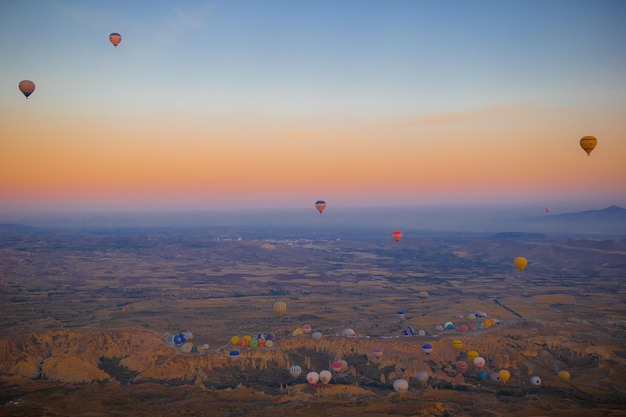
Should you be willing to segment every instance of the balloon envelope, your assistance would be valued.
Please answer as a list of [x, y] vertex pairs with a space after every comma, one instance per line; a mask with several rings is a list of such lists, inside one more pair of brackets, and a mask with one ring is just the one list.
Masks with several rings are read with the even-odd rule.
[[35, 83], [29, 80], [22, 80], [18, 85], [19, 89], [24, 95], [27, 98], [33, 93], [35, 89]]
[[457, 361], [455, 365], [457, 370], [460, 374], [462, 374], [466, 372], [468, 368], [468, 366], [467, 362], [463, 361]]
[[409, 385], [407, 381], [403, 379], [398, 379], [393, 382], [393, 387], [395, 391], [401, 395], [402, 395], [408, 391]]
[[570, 378], [570, 373], [567, 371], [566, 371], [562, 370], [564, 371], [559, 371], [558, 374], [559, 379], [563, 382], [567, 382]]
[[433, 348], [431, 344], [427, 343], [422, 346], [423, 352], [427, 354], [428, 355], [432, 352]]
[[516, 257], [514, 260], [514, 264], [518, 269], [521, 273], [524, 270], [528, 263], [527, 259], [524, 257]]
[[461, 340], [457, 339], [456, 339], [452, 341], [452, 346], [455, 350], [459, 350], [462, 349], [463, 345], [463, 343]]
[[475, 357], [473, 362], [475, 366], [478, 370], [482, 369], [482, 368], [485, 364], [485, 359], [479, 356], [477, 357]]
[[510, 379], [510, 375], [511, 376], [509, 371], [503, 369], [498, 372], [499, 377], [502, 382], [505, 383]]
[[320, 215], [325, 209], [327, 205], [327, 203], [326, 202], [322, 200], [319, 200], [315, 202], [315, 208], [319, 211]]
[[541, 384], [541, 380], [539, 376], [531, 376], [529, 379], [530, 384], [534, 386], [540, 386]]
[[403, 235], [401, 231], [397, 230], [396, 230], [392, 232], [392, 236], [396, 242], [399, 242]]
[[323, 336], [321, 332], [313, 332], [311, 336], [315, 341], [319, 341], [321, 340]]
[[429, 376], [428, 375], [425, 371], [421, 371], [417, 373], [416, 378], [422, 385], [425, 385], [428, 380]]
[[375, 347], [373, 350], [373, 353], [376, 358], [380, 358], [383, 354], [384, 351], [383, 348], [379, 347]]
[[589, 156], [593, 150], [594, 150], [597, 145], [597, 140], [598, 139], [593, 136], [585, 136], [580, 139], [580, 145], [582, 148], [587, 154]]
[[332, 376], [331, 372], [327, 370], [324, 370], [319, 373], [319, 381], [323, 384], [328, 384], [332, 378]]
[[109, 39], [110, 41], [114, 46], [115, 47], [121, 42], [122, 38], [120, 34], [118, 33], [112, 33], [109, 35]]
[[290, 373], [294, 378], [298, 378], [302, 371], [301, 367], [297, 365], [293, 365], [290, 369]]
[[306, 378], [308, 382], [311, 386], [314, 386], [319, 382], [320, 376], [317, 372], [312, 371], [307, 374]]
[[277, 313], [279, 317], [282, 317], [287, 308], [287, 307], [286, 303], [279, 301], [275, 303], [273, 308], [276, 313]]

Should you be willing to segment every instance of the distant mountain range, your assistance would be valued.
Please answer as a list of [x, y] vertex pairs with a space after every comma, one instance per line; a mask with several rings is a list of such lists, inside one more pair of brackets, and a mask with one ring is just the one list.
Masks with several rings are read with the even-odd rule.
[[626, 209], [616, 205], [612, 205], [606, 208], [597, 210], [590, 210], [570, 213], [556, 214], [550, 214], [545, 217], [555, 220], [610, 220], [616, 220], [626, 221]]
[[626, 236], [626, 209], [617, 205], [613, 205], [603, 209], [557, 214], [551, 214], [535, 217], [528, 219], [527, 224], [534, 232], [539, 230], [543, 233], [601, 235], [618, 237], [622, 237]]

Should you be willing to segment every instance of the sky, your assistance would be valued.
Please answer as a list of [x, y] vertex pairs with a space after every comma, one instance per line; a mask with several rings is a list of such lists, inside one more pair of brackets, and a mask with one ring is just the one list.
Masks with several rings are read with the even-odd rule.
[[[530, 0], [519, 1], [379, 0], [255, 1], [239, 0], [138, 2], [63, 0], [4, 0], [0, 4], [0, 216], [8, 212], [70, 210], [185, 210], [305, 207], [315, 213], [314, 202], [323, 198], [332, 207], [353, 207], [526, 204], [559, 212], [559, 207], [602, 208], [612, 204], [626, 206], [626, 1]], [[596, 135], [599, 144], [589, 157], [579, 146], [580, 137]], [[36, 90], [27, 100], [17, 88], [23, 78], [36, 82]], [[112, 31], [122, 34], [122, 42], [115, 48], [107, 39]]]

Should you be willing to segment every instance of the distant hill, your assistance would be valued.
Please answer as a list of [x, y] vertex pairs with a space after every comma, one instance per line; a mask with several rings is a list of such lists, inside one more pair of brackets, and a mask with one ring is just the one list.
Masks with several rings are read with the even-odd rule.
[[569, 213], [550, 215], [553, 219], [564, 219], [568, 220], [573, 219], [578, 219], [582, 220], [589, 219], [616, 220], [626, 220], [626, 209], [616, 205], [612, 205], [606, 208], [597, 210], [591, 210]]
[[31, 226], [21, 224], [7, 223], [0, 223], [0, 236], [12, 236], [22, 234], [27, 234], [35, 232], [37, 229]]
[[502, 232], [496, 234], [491, 238], [494, 240], [518, 240], [535, 241], [539, 241], [544, 240], [548, 237], [542, 233], [535, 233], [513, 232]]
[[569, 233], [577, 233], [619, 236], [626, 236], [626, 209], [616, 205], [612, 205], [606, 208], [559, 214], [551, 214], [528, 219], [531, 224], [539, 225], [546, 232]]

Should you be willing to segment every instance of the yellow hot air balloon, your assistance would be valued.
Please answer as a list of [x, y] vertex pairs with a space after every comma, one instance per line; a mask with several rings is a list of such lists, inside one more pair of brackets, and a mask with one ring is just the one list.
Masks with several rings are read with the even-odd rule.
[[109, 35], [109, 39], [110, 41], [114, 46], [115, 48], [121, 42], [122, 38], [120, 34], [118, 33], [112, 33]]
[[476, 351], [472, 351], [474, 350], [467, 352], [467, 357], [470, 362], [473, 363], [474, 363], [474, 359], [479, 356], [479, 353]]
[[580, 139], [580, 145], [582, 149], [587, 153], [588, 157], [597, 145], [597, 138], [593, 136], [585, 136]]
[[287, 307], [286, 303], [280, 301], [275, 303], [273, 308], [276, 313], [277, 313], [279, 317], [282, 317], [287, 308]]
[[461, 340], [457, 339], [454, 339], [452, 343], [452, 347], [456, 350], [461, 350], [463, 346], [463, 342]]
[[240, 342], [240, 337], [238, 336], [232, 336], [230, 340], [230, 343], [233, 345], [238, 345]]
[[35, 89], [35, 83], [29, 80], [21, 80], [18, 85], [19, 89], [24, 95], [27, 99], [33, 93]]
[[516, 257], [514, 260], [514, 264], [518, 269], [521, 273], [524, 270], [528, 263], [527, 259], [524, 257]]
[[503, 383], [506, 383], [510, 378], [510, 372], [507, 370], [503, 369], [498, 372], [498, 375], [500, 379]]
[[563, 371], [559, 371], [558, 374], [559, 379], [563, 382], [567, 382], [570, 378], [570, 373], [567, 371], [561, 370]]

